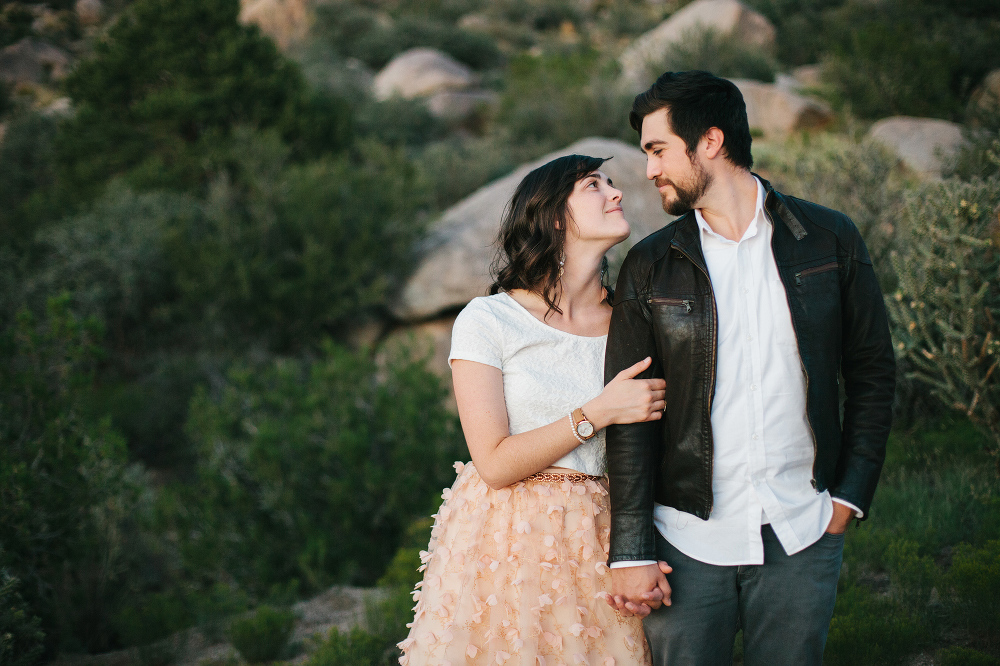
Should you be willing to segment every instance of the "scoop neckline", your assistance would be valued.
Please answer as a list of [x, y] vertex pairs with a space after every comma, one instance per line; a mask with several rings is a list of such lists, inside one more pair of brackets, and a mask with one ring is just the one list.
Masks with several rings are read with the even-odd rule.
[[521, 312], [537, 324], [549, 330], [574, 338], [585, 340], [606, 340], [607, 334], [599, 336], [588, 336], [571, 333], [554, 327], [543, 322], [536, 317], [508, 293], [504, 291], [498, 294], [503, 296]]

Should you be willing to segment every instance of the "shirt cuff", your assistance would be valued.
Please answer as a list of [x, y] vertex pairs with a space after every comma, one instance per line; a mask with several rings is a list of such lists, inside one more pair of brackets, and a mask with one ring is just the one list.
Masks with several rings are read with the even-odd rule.
[[638, 560], [636, 561], [620, 561], [612, 562], [609, 566], [610, 569], [633, 567], [657, 564], [657, 561], [649, 560]]
[[854, 511], [858, 520], [864, 517], [864, 512], [857, 507], [851, 503], [845, 500], [836, 497], [832, 497], [833, 501], [845, 506], [846, 506]]

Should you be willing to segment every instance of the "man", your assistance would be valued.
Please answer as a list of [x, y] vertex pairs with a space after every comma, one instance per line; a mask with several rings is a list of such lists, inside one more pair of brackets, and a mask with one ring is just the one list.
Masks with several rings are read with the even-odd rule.
[[[894, 393], [894, 358], [882, 296], [865, 246], [854, 224], [842, 213], [779, 193], [752, 172], [751, 139], [744, 101], [736, 85], [704, 72], [667, 72], [635, 100], [629, 119], [647, 156], [647, 176], [658, 187], [666, 213], [683, 216], [637, 244], [628, 254], [617, 282], [606, 359], [606, 378], [650, 355], [654, 360], [645, 377], [663, 377], [667, 384], [665, 416], [661, 421], [608, 427], [607, 440], [612, 516], [610, 561], [617, 608], [642, 615], [656, 665], [730, 665], [735, 634], [743, 628], [745, 665], [820, 664], [835, 600], [845, 531], [851, 519], [867, 514], [883, 464]], [[839, 375], [843, 375], [846, 400], [840, 415]], [[655, 560], [664, 560], [674, 569], [665, 579]]]

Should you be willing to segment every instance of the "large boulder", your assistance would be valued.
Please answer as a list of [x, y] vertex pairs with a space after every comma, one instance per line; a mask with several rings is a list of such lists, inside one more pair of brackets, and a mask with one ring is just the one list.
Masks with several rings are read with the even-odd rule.
[[21, 83], [47, 83], [51, 80], [60, 80], [68, 73], [71, 59], [68, 53], [49, 43], [30, 37], [26, 37], [0, 50], [0, 79], [10, 84]]
[[101, 0], [76, 0], [74, 7], [79, 23], [84, 26], [91, 26], [99, 24], [104, 15], [104, 7]]
[[444, 91], [468, 89], [478, 81], [471, 69], [442, 52], [435, 49], [418, 47], [406, 51], [394, 57], [374, 79], [373, 87], [376, 98], [383, 100], [396, 95], [408, 99], [430, 96]]
[[879, 120], [870, 129], [868, 135], [897, 154], [903, 163], [912, 170], [923, 176], [933, 178], [940, 177], [944, 163], [956, 153], [964, 141], [960, 125], [945, 120], [897, 116]]
[[824, 103], [801, 95], [794, 91], [792, 84], [782, 80], [777, 84], [769, 84], [743, 79], [733, 79], [743, 96], [746, 103], [749, 126], [753, 130], [759, 130], [768, 138], [780, 138], [801, 130], [817, 130], [828, 126], [834, 119], [832, 110]]
[[639, 240], [671, 220], [663, 211], [659, 195], [655, 188], [645, 177], [645, 155], [636, 147], [613, 139], [588, 138], [522, 166], [509, 175], [482, 188], [447, 210], [434, 224], [421, 250], [422, 256], [414, 273], [406, 283], [392, 309], [394, 316], [405, 321], [420, 321], [462, 307], [475, 297], [485, 294], [490, 283], [489, 269], [495, 254], [494, 242], [504, 210], [519, 182], [531, 170], [559, 156], [575, 153], [603, 157], [614, 157], [602, 167], [623, 194], [623, 208], [632, 228], [631, 237], [611, 252], [612, 280], [627, 249]]
[[272, 38], [282, 50], [286, 49], [291, 45], [303, 39], [309, 31], [312, 17], [307, 0], [241, 0], [239, 19], [242, 23], [257, 25], [263, 33]]
[[451, 347], [451, 335], [456, 316], [452, 314], [434, 320], [407, 325], [398, 328], [387, 335], [382, 342], [382, 359], [391, 358], [391, 355], [402, 347], [407, 347], [418, 357], [426, 355], [428, 359], [427, 368], [447, 379], [448, 397], [445, 404], [455, 410], [454, 396], [450, 379], [450, 368], [447, 361]]
[[775, 48], [776, 30], [767, 18], [737, 0], [697, 0], [678, 11], [660, 25], [639, 37], [621, 54], [619, 61], [622, 67], [623, 83], [633, 89], [640, 90], [650, 86], [669, 49], [690, 34], [700, 30], [711, 30], [720, 35], [735, 38], [749, 46], [771, 51]]
[[986, 75], [981, 85], [976, 89], [971, 97], [969, 109], [974, 116], [977, 112], [996, 113], [1000, 113], [1000, 69], [992, 71]]
[[435, 117], [452, 122], [460, 122], [475, 116], [482, 108], [494, 106], [499, 103], [499, 96], [495, 91], [479, 90], [445, 90], [430, 96], [427, 100], [427, 108]]

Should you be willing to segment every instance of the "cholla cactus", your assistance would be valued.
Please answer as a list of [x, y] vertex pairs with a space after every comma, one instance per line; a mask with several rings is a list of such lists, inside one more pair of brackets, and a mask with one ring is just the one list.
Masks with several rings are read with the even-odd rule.
[[925, 383], [938, 398], [963, 413], [990, 434], [1000, 471], [1000, 322], [1000, 177], [965, 182], [955, 179], [927, 184], [909, 196], [899, 248], [890, 255], [898, 278], [898, 289], [887, 298], [898, 355], [906, 357], [915, 369], [911, 376]]

